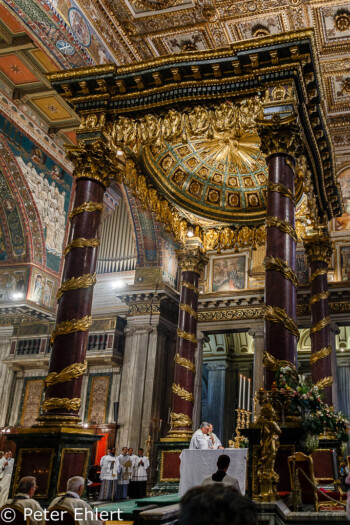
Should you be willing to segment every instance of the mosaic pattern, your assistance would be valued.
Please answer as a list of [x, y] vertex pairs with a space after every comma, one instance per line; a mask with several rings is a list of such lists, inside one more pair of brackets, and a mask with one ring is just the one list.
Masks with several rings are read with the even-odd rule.
[[266, 206], [267, 165], [258, 147], [249, 146], [235, 163], [231, 160], [229, 153], [225, 151], [224, 146], [207, 144], [202, 141], [195, 141], [184, 144], [171, 145], [165, 142], [165, 147], [151, 146], [143, 150], [143, 156], [146, 167], [153, 174], [155, 181], [169, 196], [173, 201], [194, 213], [202, 214], [213, 219], [223, 219], [229, 221], [249, 213], [249, 221], [263, 216]]

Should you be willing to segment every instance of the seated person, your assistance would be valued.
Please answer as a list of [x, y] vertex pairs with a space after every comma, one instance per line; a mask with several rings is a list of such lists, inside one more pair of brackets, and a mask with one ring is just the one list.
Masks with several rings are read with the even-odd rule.
[[203, 480], [202, 485], [206, 485], [216, 483], [227, 485], [231, 485], [240, 495], [241, 493], [239, 484], [237, 479], [227, 474], [227, 472], [230, 462], [230, 458], [227, 454], [223, 454], [218, 457], [217, 466], [218, 470], [213, 474], [207, 477]]
[[[36, 482], [36, 478], [31, 476], [27, 476], [20, 479], [18, 487], [18, 491], [13, 499], [7, 500], [6, 505], [14, 506], [22, 510], [24, 514], [25, 509], [31, 509], [30, 515], [27, 510], [26, 517], [29, 521], [30, 525], [45, 525], [45, 517], [44, 512], [42, 508], [38, 502], [32, 498], [37, 488]], [[34, 513], [36, 513], [35, 516], [36, 519], [34, 519]], [[41, 515], [41, 519], [37, 519], [40, 517]]]
[[52, 510], [54, 508], [66, 509], [71, 513], [72, 513], [76, 521], [80, 525], [104, 525], [105, 522], [95, 519], [93, 514], [91, 506], [80, 498], [84, 491], [84, 479], [78, 475], [69, 479], [67, 483], [67, 491], [65, 495], [56, 498], [49, 504], [48, 510]]
[[184, 495], [180, 501], [180, 510], [179, 525], [257, 525], [257, 517], [255, 505], [250, 499], [237, 493], [234, 487], [217, 484], [193, 487]]

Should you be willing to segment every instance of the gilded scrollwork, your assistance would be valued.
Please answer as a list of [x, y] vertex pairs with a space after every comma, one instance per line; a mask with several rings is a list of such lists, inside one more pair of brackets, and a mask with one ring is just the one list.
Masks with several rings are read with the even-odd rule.
[[300, 129], [296, 122], [296, 116], [292, 116], [282, 120], [279, 115], [275, 115], [271, 120], [260, 121], [260, 125], [258, 129], [261, 141], [261, 149], [267, 156], [273, 154], [284, 153], [296, 158], [301, 155], [303, 151], [303, 143], [301, 138]]

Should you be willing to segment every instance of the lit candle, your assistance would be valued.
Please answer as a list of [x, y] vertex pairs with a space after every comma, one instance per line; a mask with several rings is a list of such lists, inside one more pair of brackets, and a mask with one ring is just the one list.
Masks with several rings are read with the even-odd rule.
[[243, 384], [242, 401], [242, 409], [245, 410], [245, 399], [246, 383], [246, 378], [247, 377], [243, 376]]
[[249, 412], [250, 408], [250, 392], [251, 384], [251, 380], [249, 377], [248, 381], [248, 385], [247, 402], [247, 409]]
[[238, 408], [241, 408], [241, 395], [242, 379], [242, 374], [240, 374], [239, 379], [239, 393]]

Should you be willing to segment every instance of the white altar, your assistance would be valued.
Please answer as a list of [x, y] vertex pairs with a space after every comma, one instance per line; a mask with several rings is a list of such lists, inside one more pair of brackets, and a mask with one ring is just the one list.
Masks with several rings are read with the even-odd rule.
[[229, 456], [231, 460], [227, 473], [238, 480], [242, 494], [245, 494], [246, 484], [246, 476], [248, 448], [227, 448], [229, 449], [205, 450], [194, 450], [184, 449], [180, 456], [181, 463], [180, 468], [179, 496], [184, 495], [192, 486], [201, 485], [204, 478], [217, 471], [216, 461], [220, 455], [225, 454]]

